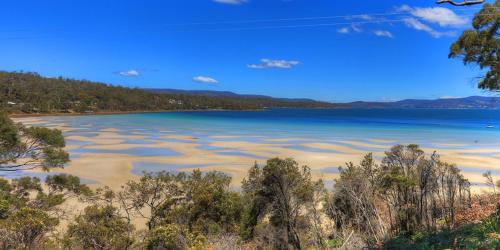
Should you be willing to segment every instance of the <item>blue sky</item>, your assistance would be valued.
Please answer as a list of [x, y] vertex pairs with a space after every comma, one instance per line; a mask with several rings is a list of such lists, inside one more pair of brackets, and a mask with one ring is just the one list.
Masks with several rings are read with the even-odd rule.
[[225, 90], [248, 94], [262, 94], [280, 97], [305, 97], [329, 101], [372, 100], [376, 101], [423, 98], [457, 97], [487, 94], [475, 88], [475, 78], [482, 74], [476, 67], [464, 66], [460, 60], [447, 59], [449, 47], [462, 31], [470, 26], [472, 15], [480, 6], [458, 8], [447, 5], [436, 5], [434, 0], [402, 1], [268, 0], [141, 0], [75, 0], [71, 1], [53, 0], [18, 0], [3, 2], [0, 18], [0, 70], [37, 72], [46, 76], [60, 76], [98, 81], [132, 87]]

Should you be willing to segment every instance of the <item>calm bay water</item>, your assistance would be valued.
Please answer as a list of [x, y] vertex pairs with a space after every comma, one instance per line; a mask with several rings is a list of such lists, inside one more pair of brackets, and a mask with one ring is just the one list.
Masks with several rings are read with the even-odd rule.
[[[57, 117], [49, 119], [51, 123], [64, 123], [74, 128], [89, 128], [94, 132], [100, 129], [115, 128], [124, 131], [142, 133], [148, 135], [153, 139], [158, 132], [167, 130], [189, 135], [203, 139], [207, 136], [237, 136], [242, 137], [249, 136], [248, 140], [256, 140], [254, 136], [261, 136], [267, 138], [293, 138], [319, 141], [348, 140], [386, 139], [395, 141], [399, 143], [415, 143], [424, 145], [435, 144], [465, 144], [469, 147], [500, 146], [500, 110], [432, 109], [272, 109], [263, 111], [224, 111], [152, 113], [120, 115]], [[81, 130], [67, 134], [81, 133]], [[486, 128], [492, 124], [495, 128]]]
[[[250, 166], [255, 160], [264, 161], [270, 156], [279, 155], [301, 158], [309, 165], [324, 173], [336, 173], [337, 167], [346, 162], [334, 162], [339, 154], [349, 154], [350, 149], [361, 157], [364, 152], [377, 152], [381, 153], [396, 144], [418, 144], [428, 150], [443, 152], [455, 151], [455, 156], [450, 159], [471, 176], [476, 176], [475, 182], [480, 182], [477, 176], [489, 169], [496, 177], [500, 177], [500, 110], [392, 109], [271, 109], [262, 111], [215, 111], [152, 113], [113, 115], [68, 116], [42, 117], [39, 125], [63, 127], [70, 156], [79, 167], [85, 167], [76, 160], [91, 156], [94, 164], [102, 165], [105, 169], [108, 160], [119, 159], [121, 155], [131, 156], [132, 174], [140, 174], [144, 171], [175, 171], [188, 168], [216, 167], [220, 164], [233, 167], [234, 173], [238, 174], [237, 168], [243, 164]], [[193, 145], [192, 151], [184, 151], [180, 148], [158, 147], [157, 142], [181, 142], [176, 145]], [[20, 172], [3, 176], [10, 178], [26, 175], [45, 176], [46, 174]], [[238, 145], [249, 143], [256, 146], [252, 149], [242, 150]], [[317, 143], [340, 146], [341, 153], [334, 147], [318, 147]], [[118, 144], [124, 144], [124, 148], [114, 147]], [[92, 178], [84, 181], [92, 183]], [[376, 158], [381, 159], [380, 153]]]

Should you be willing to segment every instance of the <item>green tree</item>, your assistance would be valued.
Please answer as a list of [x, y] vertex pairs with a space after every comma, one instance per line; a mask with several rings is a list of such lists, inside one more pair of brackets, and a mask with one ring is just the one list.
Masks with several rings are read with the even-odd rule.
[[[305, 166], [299, 167], [298, 163], [291, 159], [283, 159], [275, 158], [267, 161], [266, 165], [261, 170], [256, 166], [250, 170], [248, 179], [245, 180], [244, 191], [247, 195], [253, 196], [252, 203], [252, 208], [246, 211], [257, 214], [245, 215], [244, 228], [243, 232], [248, 234], [254, 230], [247, 228], [258, 224], [256, 220], [263, 218], [268, 214], [271, 225], [275, 228], [275, 247], [279, 249], [289, 249], [287, 248], [301, 249], [302, 246], [298, 231], [301, 214], [302, 210], [306, 209], [306, 204], [312, 202], [314, 189], [309, 168]], [[254, 187], [253, 191], [247, 188]]]
[[63, 167], [65, 163], [69, 162], [69, 154], [63, 150], [65, 143], [63, 135], [60, 130], [37, 127], [25, 127], [19, 124], [15, 124], [5, 113], [0, 112], [0, 171], [16, 171], [36, 168], [40, 167], [46, 171], [56, 167]]
[[376, 205], [378, 195], [377, 191], [379, 180], [379, 166], [374, 163], [372, 154], [367, 154], [358, 166], [348, 162], [345, 167], [339, 167], [340, 177], [336, 180], [332, 194], [327, 200], [326, 213], [335, 223], [336, 228], [341, 231], [347, 231], [348, 228], [352, 228], [364, 233], [376, 242], [381, 240], [385, 236], [386, 230], [383, 222], [379, 216], [379, 210]]
[[0, 238], [0, 246], [4, 249], [35, 249], [42, 245], [46, 239], [46, 234], [54, 230], [55, 226], [59, 223], [58, 219], [51, 216], [46, 212], [38, 209], [24, 207], [18, 210], [4, 220], [0, 221], [0, 231], [2, 235]]
[[52, 237], [48, 237], [58, 224], [59, 222], [58, 216], [60, 211], [59, 206], [63, 204], [69, 197], [83, 194], [82, 190], [90, 190], [87, 186], [80, 184], [78, 186], [61, 184], [54, 188], [54, 183], [50, 180], [70, 178], [75, 183], [79, 183], [78, 177], [64, 175], [47, 177], [46, 182], [50, 191], [47, 192], [42, 186], [39, 178], [23, 177], [9, 181], [0, 178], [0, 249], [22, 248], [27, 249], [41, 249]]
[[176, 175], [165, 172], [160, 172], [158, 173], [146, 173], [141, 177], [139, 181], [129, 181], [118, 195], [119, 201], [124, 210], [139, 216], [147, 220], [148, 229], [151, 230], [161, 223], [173, 208], [186, 198], [185, 192], [182, 188], [183, 182], [185, 179], [185, 174], [181, 173]]
[[195, 232], [205, 235], [212, 234], [219, 234], [223, 232], [237, 232], [240, 220], [242, 207], [242, 202], [239, 193], [229, 190], [231, 181], [231, 177], [221, 172], [214, 171], [203, 173], [199, 170], [194, 170], [188, 177], [184, 185], [187, 198], [178, 209], [187, 213], [185, 216], [188, 220], [188, 227]]
[[188, 244], [186, 239], [179, 225], [173, 224], [166, 224], [168, 225], [160, 226], [150, 231], [149, 231], [144, 241], [145, 248], [149, 250], [158, 250], [163, 249], [180, 250], [187, 249]]
[[484, 4], [483, 8], [476, 14], [473, 20], [473, 29], [465, 30], [456, 42], [452, 44], [449, 56], [450, 58], [461, 57], [465, 64], [476, 64], [482, 69], [487, 70], [486, 75], [479, 81], [479, 88], [495, 91], [500, 91], [500, 66], [498, 52], [500, 45], [500, 35], [499, 31], [500, 23], [500, 0], [496, 0], [494, 4]]
[[130, 237], [133, 227], [124, 219], [120, 216], [116, 208], [112, 206], [103, 206], [93, 205], [86, 208], [83, 214], [78, 216], [72, 224], [70, 224], [64, 238], [65, 245], [70, 249], [127, 249], [132, 245], [133, 241], [132, 237]]

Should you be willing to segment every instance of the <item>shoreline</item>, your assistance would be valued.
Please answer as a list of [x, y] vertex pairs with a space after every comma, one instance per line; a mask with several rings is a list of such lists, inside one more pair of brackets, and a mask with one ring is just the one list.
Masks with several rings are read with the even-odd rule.
[[263, 111], [271, 109], [302, 109], [323, 110], [327, 109], [340, 110], [347, 110], [345, 109], [357, 110], [361, 109], [362, 110], [500, 110], [497, 108], [384, 108], [380, 107], [370, 108], [337, 107], [284, 107], [268, 108], [267, 107], [260, 109], [244, 109], [240, 110], [232, 109], [191, 109], [181, 110], [183, 109], [175, 110], [157, 110], [153, 111], [149, 110], [129, 111], [99, 111], [91, 113], [12, 113], [8, 114], [9, 117], [14, 118], [44, 117], [48, 117], [55, 116], [53, 117], [66, 116], [82, 116], [105, 115], [135, 114], [154, 113], [163, 113], [186, 112], [232, 112], [230, 111], [239, 112], [256, 112]]
[[264, 107], [264, 109], [246, 110], [237, 110], [221, 109], [187, 110], [169, 110], [147, 111], [101, 111], [90, 113], [36, 113], [32, 114], [24, 113], [14, 113], [8, 114], [9, 117], [14, 118], [20, 118], [41, 117], [49, 117], [72, 116], [94, 116], [109, 115], [132, 114], [158, 113], [163, 113], [186, 112], [228, 112], [232, 111], [245, 112], [255, 112], [267, 110]]

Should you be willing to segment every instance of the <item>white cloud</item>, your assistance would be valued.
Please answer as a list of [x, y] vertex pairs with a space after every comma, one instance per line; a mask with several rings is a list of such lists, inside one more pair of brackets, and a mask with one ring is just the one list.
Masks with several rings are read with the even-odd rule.
[[119, 72], [119, 75], [129, 77], [136, 77], [140, 75], [140, 73], [136, 70], [133, 69], [131, 70]]
[[289, 60], [279, 60], [265, 59], [261, 59], [261, 63], [259, 64], [252, 64], [246, 65], [249, 67], [247, 68], [258, 69], [276, 68], [289, 69], [301, 63], [299, 61]]
[[450, 9], [441, 7], [423, 8], [416, 7], [418, 8], [411, 7], [407, 5], [403, 5], [395, 9], [400, 12], [406, 12], [410, 13], [414, 17], [408, 17], [403, 20], [407, 26], [417, 30], [424, 31], [428, 33], [435, 38], [439, 38], [445, 36], [454, 36], [456, 33], [452, 31], [444, 31], [446, 32], [439, 31], [430, 26], [429, 24], [436, 24], [442, 27], [459, 26], [463, 26], [469, 22], [468, 18], [458, 15]]
[[341, 34], [346, 34], [350, 33], [350, 29], [348, 27], [345, 27], [337, 29], [337, 32]]
[[359, 33], [363, 31], [361, 27], [355, 24], [352, 24], [351, 26], [352, 30]]
[[459, 16], [449, 9], [441, 7], [435, 7], [433, 8], [415, 8], [410, 10], [410, 13], [414, 16], [422, 19], [429, 22], [438, 24], [442, 27], [451, 26], [459, 26], [464, 25], [468, 23], [468, 18]]
[[394, 37], [392, 33], [388, 31], [384, 30], [374, 30], [373, 32], [376, 36], [383, 37], [393, 38]]
[[354, 24], [353, 24], [349, 27], [344, 27], [337, 29], [337, 32], [341, 34], [348, 34], [352, 32], [360, 33], [364, 31], [363, 30], [360, 25]]
[[238, 5], [242, 4], [248, 1], [246, 0], [213, 0], [214, 2], [223, 4]]
[[352, 17], [357, 18], [364, 20], [368, 20], [366, 21], [371, 20], [374, 18], [372, 16], [365, 14], [361, 14], [363, 15], [355, 15]]
[[396, 7], [396, 11], [399, 12], [409, 12], [413, 10], [413, 8], [407, 5], [403, 5], [399, 7]]
[[428, 33], [432, 36], [436, 38], [439, 38], [443, 36], [451, 36], [455, 35], [455, 32], [440, 32], [435, 30], [429, 26], [419, 21], [418, 19], [414, 18], [405, 18], [404, 21], [407, 26], [417, 30], [424, 31]]
[[217, 80], [211, 77], [203, 76], [196, 76], [195, 78], [194, 76], [192, 80], [196, 82], [203, 83], [213, 84], [217, 84], [218, 82]]

